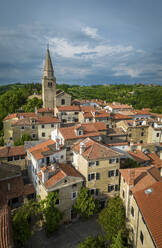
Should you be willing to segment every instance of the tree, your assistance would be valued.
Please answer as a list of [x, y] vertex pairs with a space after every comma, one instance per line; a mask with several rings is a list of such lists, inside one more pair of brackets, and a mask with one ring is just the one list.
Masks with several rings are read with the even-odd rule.
[[126, 169], [127, 168], [135, 168], [140, 167], [140, 164], [138, 163], [134, 160], [130, 158], [126, 158], [123, 164], [122, 163], [122, 168]]
[[97, 208], [97, 204], [95, 200], [94, 200], [92, 196], [89, 196], [88, 191], [88, 189], [84, 187], [80, 190], [80, 191], [78, 195], [78, 197], [75, 204], [74, 205], [74, 210], [76, 210], [76, 212], [80, 213], [81, 216], [87, 218], [88, 218], [93, 215], [94, 215], [95, 211], [96, 213]]
[[59, 199], [58, 194], [59, 193], [54, 192], [50, 192], [52, 193], [49, 193], [45, 200], [43, 200], [40, 202], [43, 215], [44, 222], [47, 234], [49, 234], [49, 235], [55, 231], [58, 227], [60, 224], [63, 217], [63, 215], [55, 205], [56, 205], [56, 201]]
[[4, 146], [4, 141], [3, 137], [0, 137], [0, 146]]
[[30, 202], [25, 203], [22, 208], [19, 209], [13, 217], [12, 221], [13, 227], [13, 235], [16, 246], [17, 247], [24, 247], [25, 244], [31, 235], [31, 218], [38, 215], [39, 204], [37, 202], [33, 201], [28, 201]]
[[20, 137], [22, 138], [20, 138], [16, 141], [14, 143], [15, 146], [24, 145], [24, 142], [27, 141], [31, 141], [32, 139], [30, 135], [28, 134], [24, 134]]
[[25, 112], [34, 112], [35, 111], [35, 107], [40, 108], [42, 107], [42, 100], [35, 97], [31, 99], [28, 99], [26, 104], [22, 106], [22, 108], [24, 111]]
[[106, 246], [104, 238], [101, 236], [99, 235], [95, 237], [89, 236], [82, 242], [78, 245], [78, 248], [106, 248]]
[[126, 245], [125, 247], [124, 243], [121, 230], [120, 230], [117, 235], [112, 238], [112, 245], [111, 243], [110, 248], [126, 248]]
[[105, 232], [105, 233], [107, 240], [111, 242], [114, 235], [117, 235], [120, 230], [123, 232], [125, 232], [125, 209], [124, 209], [122, 201], [118, 195], [117, 197], [111, 198], [109, 199], [107, 207], [100, 212], [98, 219], [98, 221], [101, 226]]

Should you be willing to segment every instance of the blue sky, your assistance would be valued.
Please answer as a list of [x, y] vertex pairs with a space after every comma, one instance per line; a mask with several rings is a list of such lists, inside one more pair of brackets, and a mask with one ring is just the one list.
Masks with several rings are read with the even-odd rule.
[[155, 83], [162, 84], [162, 16], [161, 12], [162, 8], [162, 0], [67, 0], [6, 0], [4, 1], [0, 0], [1, 5], [0, 26], [0, 84], [18, 82], [41, 82], [41, 78], [43, 73], [43, 67], [46, 51], [47, 43], [49, 43], [57, 83], [66, 83], [73, 84], [78, 83], [85, 84], [128, 83]]

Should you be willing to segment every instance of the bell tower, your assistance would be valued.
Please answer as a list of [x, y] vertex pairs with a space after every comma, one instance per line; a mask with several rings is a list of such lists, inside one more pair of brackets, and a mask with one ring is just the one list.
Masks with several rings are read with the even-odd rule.
[[56, 79], [54, 75], [54, 72], [50, 55], [49, 48], [47, 48], [45, 63], [44, 67], [44, 71], [42, 79], [42, 92], [43, 108], [51, 108], [55, 109], [56, 99]]

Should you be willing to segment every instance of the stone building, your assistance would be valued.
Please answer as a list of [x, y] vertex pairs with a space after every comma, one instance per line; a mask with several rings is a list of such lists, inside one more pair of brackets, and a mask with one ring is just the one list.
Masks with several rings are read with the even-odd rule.
[[120, 169], [121, 176], [120, 185], [120, 196], [123, 201], [126, 211], [126, 221], [127, 226], [130, 230], [129, 239], [133, 246], [139, 248], [143, 247], [146, 248], [161, 247], [162, 241], [162, 231], [161, 227], [162, 219], [162, 196], [162, 178], [160, 175], [160, 170], [153, 166], [144, 167], [131, 169]]
[[119, 187], [119, 176], [120, 158], [122, 154], [113, 150], [102, 144], [90, 138], [86, 138], [81, 141], [77, 142], [73, 147], [73, 153], [74, 155], [73, 164], [78, 171], [85, 177], [86, 182], [86, 186], [89, 190], [89, 193], [99, 200], [102, 207], [104, 207], [105, 203], [109, 197], [113, 196], [118, 193]]
[[84, 181], [83, 177], [78, 171], [77, 172], [73, 166], [66, 164], [60, 164], [54, 163], [49, 166], [41, 168], [40, 172], [38, 174], [38, 183], [36, 188], [37, 192], [40, 196], [42, 200], [43, 199], [47, 196], [49, 192], [57, 192], [59, 195], [59, 199], [56, 203], [56, 207], [58, 207], [60, 211], [64, 212], [64, 221], [68, 221], [72, 219], [73, 217], [73, 212], [72, 208], [77, 198], [78, 194], [80, 190], [83, 185], [83, 181]]

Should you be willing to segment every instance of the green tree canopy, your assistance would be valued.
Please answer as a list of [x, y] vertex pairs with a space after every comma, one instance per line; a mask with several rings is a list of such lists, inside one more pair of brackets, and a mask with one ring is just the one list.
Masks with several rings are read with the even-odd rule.
[[41, 202], [41, 207], [43, 215], [44, 222], [47, 234], [51, 234], [57, 229], [60, 224], [63, 217], [63, 215], [60, 211], [56, 206], [56, 202], [59, 198], [58, 193], [56, 192], [50, 192], [44, 201], [43, 199]]
[[14, 144], [15, 146], [24, 145], [24, 142], [27, 141], [31, 141], [32, 139], [30, 135], [28, 134], [24, 134], [20, 137], [22, 138], [20, 138], [16, 141], [15, 142]]
[[97, 205], [95, 200], [94, 200], [92, 196], [89, 196], [88, 191], [89, 190], [85, 187], [83, 187], [80, 191], [78, 195], [77, 199], [74, 205], [74, 210], [75, 210], [83, 217], [87, 218], [91, 216], [95, 213], [97, 209]]
[[136, 168], [140, 167], [140, 164], [138, 163], [134, 160], [130, 158], [126, 158], [123, 164], [122, 163], [122, 167], [123, 169], [130, 168]]
[[117, 235], [112, 238], [112, 245], [111, 243], [110, 248], [127, 248], [124, 244], [123, 238], [122, 235], [122, 231], [120, 230]]
[[111, 198], [109, 199], [107, 207], [100, 212], [98, 219], [98, 221], [101, 226], [105, 232], [106, 238], [107, 240], [111, 242], [113, 237], [113, 236], [117, 235], [120, 230], [123, 232], [125, 232], [125, 209], [124, 209], [122, 201], [118, 195], [117, 197]]
[[99, 235], [95, 237], [89, 236], [82, 242], [78, 245], [78, 248], [106, 248], [107, 246], [105, 245], [105, 241], [103, 237]]
[[43, 103], [42, 100], [35, 97], [31, 99], [28, 99], [26, 104], [22, 106], [23, 111], [26, 112], [34, 112], [35, 111], [35, 107], [40, 108], [41, 108]]

